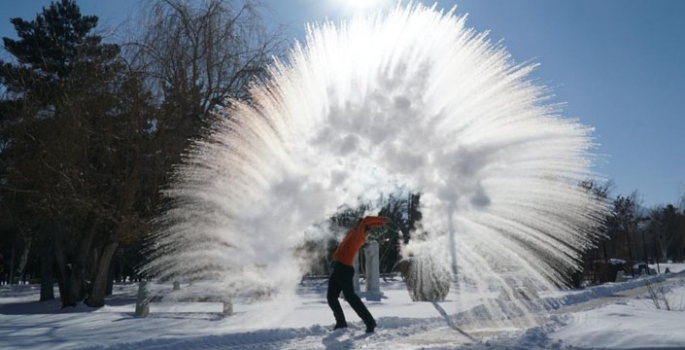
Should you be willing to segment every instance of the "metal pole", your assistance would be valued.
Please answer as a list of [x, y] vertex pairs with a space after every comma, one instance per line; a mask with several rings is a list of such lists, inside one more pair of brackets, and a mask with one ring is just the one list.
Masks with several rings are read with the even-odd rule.
[[626, 230], [627, 241], [628, 245], [629, 261], [629, 265], [631, 273], [631, 275], [634, 279], [635, 275], [633, 266], [632, 247], [631, 248], [632, 243], [630, 238], [630, 234], [628, 230]]
[[649, 269], [647, 254], [646, 243], [645, 239], [644, 230], [642, 230], [643, 245], [644, 257], [644, 261], [646, 265], [647, 263], [647, 272], [648, 276], [650, 274]]
[[453, 277], [455, 283], [457, 280], [457, 270], [458, 264], [457, 266], [456, 244], [456, 240], [453, 219], [453, 213], [455, 205], [453, 200], [448, 207], [448, 218], [449, 240], [449, 245], [451, 257], [452, 269]]
[[655, 259], [656, 261], [657, 266], [657, 270], [658, 274], [660, 274], [659, 261], [658, 247], [657, 243], [656, 234], [653, 234], [654, 242]]
[[360, 282], [359, 280], [360, 278], [359, 253], [358, 251], [353, 260], [354, 275], [353, 276], [353, 288], [356, 294], [360, 295], [360, 285], [359, 287]]

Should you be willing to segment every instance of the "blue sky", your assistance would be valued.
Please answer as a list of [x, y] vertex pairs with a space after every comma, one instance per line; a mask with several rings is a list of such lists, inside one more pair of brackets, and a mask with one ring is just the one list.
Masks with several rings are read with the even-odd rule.
[[[502, 41], [516, 61], [532, 61], [541, 63], [541, 67], [532, 75], [535, 80], [552, 88], [555, 94], [554, 101], [567, 103], [564, 114], [596, 128], [594, 135], [599, 146], [597, 152], [604, 155], [595, 170], [615, 183], [614, 194], [626, 195], [638, 189], [646, 206], [676, 202], [685, 192], [685, 19], [685, 1], [679, 0], [525, 0], [515, 1], [493, 0], [463, 0], [459, 1], [417, 1], [447, 9], [457, 4], [457, 14], [468, 13], [468, 25], [481, 31], [489, 29], [491, 40]], [[287, 39], [303, 39], [305, 22], [348, 19], [355, 12], [371, 11], [395, 5], [396, 1], [378, 0], [364, 8], [354, 5], [358, 0], [263, 0], [271, 9], [265, 14], [270, 23], [287, 25]], [[101, 27], [114, 28], [137, 10], [139, 0], [77, 0], [84, 14], [99, 15]], [[33, 19], [50, 0], [0, 0], [0, 36], [15, 36], [9, 21], [12, 16]]]

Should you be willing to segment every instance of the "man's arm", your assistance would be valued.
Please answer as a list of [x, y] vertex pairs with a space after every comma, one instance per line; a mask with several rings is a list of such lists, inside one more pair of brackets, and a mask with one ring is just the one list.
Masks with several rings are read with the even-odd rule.
[[369, 228], [373, 228], [382, 226], [386, 224], [387, 223], [387, 219], [383, 217], [377, 216], [368, 216], [363, 219], [361, 226], [367, 229]]

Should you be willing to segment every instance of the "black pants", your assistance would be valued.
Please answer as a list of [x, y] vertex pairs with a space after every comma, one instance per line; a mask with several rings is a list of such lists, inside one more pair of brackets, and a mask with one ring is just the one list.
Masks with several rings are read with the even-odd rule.
[[333, 312], [337, 325], [346, 325], [345, 317], [342, 308], [338, 300], [341, 290], [347, 301], [357, 314], [364, 322], [367, 327], [376, 325], [374, 318], [357, 295], [355, 294], [353, 284], [354, 268], [336, 261], [332, 263], [333, 269], [328, 283], [327, 298], [328, 304]]

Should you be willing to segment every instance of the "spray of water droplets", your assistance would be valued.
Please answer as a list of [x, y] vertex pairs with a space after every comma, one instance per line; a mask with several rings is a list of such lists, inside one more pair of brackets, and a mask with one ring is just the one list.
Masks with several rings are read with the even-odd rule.
[[[287, 294], [299, 280], [302, 262], [293, 258], [293, 247], [302, 242], [306, 231], [327, 234], [319, 224], [342, 206], [354, 208], [400, 190], [421, 193], [422, 223], [404, 252], [424, 262], [425, 275], [451, 279], [456, 269], [457, 287], [485, 294], [501, 290], [512, 297], [521, 283], [543, 290], [561, 282], [563, 269], [576, 264], [579, 251], [591, 245], [593, 231], [604, 208], [578, 182], [592, 178], [591, 129], [561, 115], [560, 106], [549, 103], [549, 91], [526, 78], [535, 65], [514, 63], [506, 49], [466, 26], [464, 17], [417, 5], [397, 8], [381, 16], [310, 26], [305, 44], [294, 46], [286, 60], [272, 64], [270, 81], [252, 86], [252, 103], [232, 101], [232, 107], [219, 112], [224, 116], [207, 139], [194, 145], [168, 193], [174, 204], [160, 219], [151, 261], [143, 270], [164, 278], [218, 281], [222, 289], [234, 294]], [[489, 317], [526, 308], [522, 301], [487, 306], [481, 311]]]

